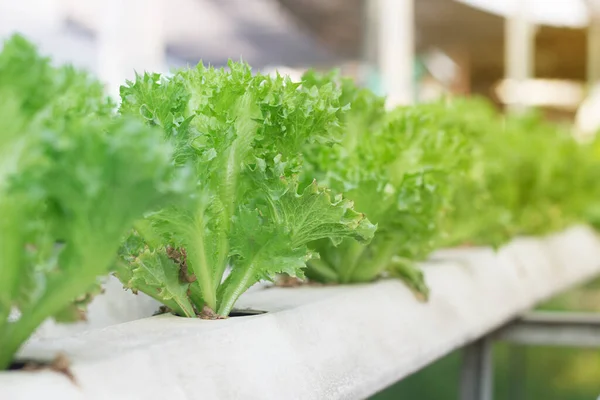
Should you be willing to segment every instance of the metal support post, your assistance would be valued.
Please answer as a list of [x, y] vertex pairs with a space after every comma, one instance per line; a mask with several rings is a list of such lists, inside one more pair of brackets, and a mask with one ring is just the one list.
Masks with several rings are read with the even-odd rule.
[[463, 360], [460, 381], [460, 400], [491, 400], [493, 395], [493, 366], [492, 343], [487, 337], [485, 337], [476, 341], [465, 347], [463, 354]]
[[[524, 368], [525, 357], [523, 345], [567, 346], [585, 348], [600, 348], [600, 313], [548, 312], [540, 312], [529, 313], [465, 347], [460, 382], [460, 400], [493, 400], [493, 364], [492, 345], [494, 341], [501, 341], [521, 345], [511, 350], [511, 367], [522, 379], [526, 372]], [[516, 400], [523, 397], [522, 387], [516, 385], [514, 376], [511, 389], [512, 398]]]
[[600, 347], [600, 314], [594, 313], [550, 312], [543, 312], [539, 311], [528, 314], [492, 334], [493, 340], [529, 345], [540, 345], [586, 347]]

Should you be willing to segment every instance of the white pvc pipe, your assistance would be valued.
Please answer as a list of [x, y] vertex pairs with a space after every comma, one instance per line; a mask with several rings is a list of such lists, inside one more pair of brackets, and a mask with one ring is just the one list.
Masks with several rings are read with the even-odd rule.
[[[422, 267], [431, 293], [428, 303], [420, 303], [402, 282], [390, 279], [369, 284], [325, 287], [272, 288], [245, 293], [238, 303], [238, 308], [269, 311], [262, 315], [213, 321], [163, 315], [53, 339], [31, 340], [20, 353], [21, 359], [52, 359], [59, 352], [65, 353], [71, 362], [69, 369], [77, 381], [77, 386], [63, 375], [52, 371], [22, 372], [0, 372], [0, 399], [47, 399], [90, 400], [113, 399], [259, 399], [263, 400], [300, 399], [364, 399], [477, 338], [487, 335], [546, 299], [600, 274], [600, 239], [593, 230], [577, 227], [542, 238], [522, 238], [514, 240], [496, 252], [490, 248], [465, 248], [440, 251]], [[103, 299], [118, 308], [131, 307], [131, 303], [110, 297]]]
[[383, 88], [388, 97], [388, 106], [393, 107], [398, 105], [411, 104], [414, 100], [414, 42], [414, 0], [379, 0], [379, 25], [378, 38], [379, 64]]
[[133, 78], [134, 72], [155, 71], [161, 71], [165, 64], [165, 47], [163, 17], [163, 0], [104, 0], [99, 3], [98, 8], [101, 20], [98, 35], [98, 75], [107, 84], [107, 88], [110, 94], [117, 95], [120, 85], [124, 84], [125, 80]]

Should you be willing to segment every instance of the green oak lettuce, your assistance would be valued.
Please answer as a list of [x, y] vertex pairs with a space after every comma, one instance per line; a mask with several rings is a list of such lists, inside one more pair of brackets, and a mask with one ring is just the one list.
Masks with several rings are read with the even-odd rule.
[[473, 244], [499, 246], [517, 235], [538, 235], [562, 229], [571, 224], [585, 221], [597, 200], [596, 181], [599, 171], [598, 157], [594, 153], [595, 143], [577, 143], [568, 127], [545, 121], [539, 113], [532, 111], [522, 115], [503, 116], [478, 109], [475, 102], [465, 102], [470, 108], [470, 113], [456, 113], [455, 119], [461, 119], [472, 128], [477, 127], [481, 133], [473, 139], [474, 150], [472, 167], [464, 180], [458, 182], [452, 201], [454, 205], [452, 214], [447, 220], [447, 229], [452, 232], [445, 244], [450, 245]]
[[147, 212], [173, 202], [184, 188], [172, 165], [170, 148], [164, 145], [160, 134], [137, 121], [114, 117], [112, 103], [103, 96], [101, 84], [83, 73], [68, 67], [53, 68], [48, 59], [39, 56], [33, 46], [20, 36], [15, 36], [6, 42], [0, 56], [0, 369], [6, 367], [19, 347], [46, 318], [53, 317], [60, 321], [79, 319], [86, 301], [99, 289], [97, 277], [108, 274], [115, 263], [121, 242], [134, 223]]
[[338, 133], [339, 93], [334, 85], [302, 86], [286, 78], [253, 74], [247, 64], [230, 62], [228, 70], [202, 66], [179, 71], [169, 78], [154, 74], [141, 75], [121, 88], [121, 114], [139, 117], [150, 125], [162, 127], [166, 139], [175, 146], [175, 164], [194, 168], [196, 180], [192, 201], [185, 206], [167, 207], [138, 222], [136, 228], [122, 250], [123, 262], [117, 274], [126, 287], [144, 292], [156, 298], [180, 315], [219, 319], [229, 314], [240, 295], [259, 280], [273, 278], [278, 272], [302, 277], [306, 261], [318, 257], [307, 245], [321, 239], [336, 247], [343, 239], [365, 241], [372, 237], [375, 228], [361, 213], [354, 211], [352, 202], [332, 193], [317, 181], [299, 182], [303, 161], [301, 153], [304, 145], [326, 146], [335, 140], [334, 133]]
[[465, 171], [469, 158], [468, 136], [461, 126], [447, 117], [453, 113], [452, 105], [435, 104], [401, 108], [386, 112], [383, 99], [364, 89], [359, 89], [348, 80], [339, 80], [335, 74], [321, 76], [311, 72], [305, 75], [303, 82], [308, 85], [336, 82], [343, 89], [342, 99], [350, 105], [350, 111], [342, 115], [344, 135], [340, 143], [327, 148], [311, 145], [305, 146], [308, 172], [333, 190], [354, 200], [356, 207], [366, 214], [378, 227], [375, 237], [368, 245], [345, 240], [337, 248], [322, 240], [312, 244], [322, 257], [308, 262], [307, 276], [318, 281], [345, 283], [368, 282], [386, 274], [402, 278], [415, 291], [425, 296], [428, 292], [421, 273], [412, 263], [425, 257], [434, 249], [441, 232], [441, 222], [448, 209], [453, 182]]

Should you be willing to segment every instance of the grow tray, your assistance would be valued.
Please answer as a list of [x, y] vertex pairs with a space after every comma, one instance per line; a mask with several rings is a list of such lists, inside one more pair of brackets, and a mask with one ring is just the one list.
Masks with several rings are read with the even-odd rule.
[[63, 374], [48, 370], [32, 371], [11, 371], [0, 373], [0, 399], [227, 399], [362, 399], [372, 394], [505, 323], [545, 299], [600, 274], [600, 239], [587, 227], [576, 227], [545, 238], [519, 238], [496, 252], [486, 248], [467, 248], [439, 251], [423, 267], [432, 292], [429, 303], [420, 303], [400, 281], [386, 280], [366, 285], [254, 289], [245, 294], [238, 304], [240, 309], [264, 310], [268, 313], [213, 321], [180, 318], [172, 315], [159, 315], [60, 337], [37, 337], [28, 342], [18, 356], [28, 359], [52, 359], [60, 351], [69, 358], [75, 383]]

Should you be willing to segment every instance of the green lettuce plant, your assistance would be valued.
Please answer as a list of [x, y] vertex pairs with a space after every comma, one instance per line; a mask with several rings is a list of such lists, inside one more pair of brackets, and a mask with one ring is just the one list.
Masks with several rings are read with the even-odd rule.
[[305, 262], [318, 256], [307, 245], [317, 240], [324, 240], [335, 246], [345, 239], [365, 242], [371, 238], [375, 228], [362, 213], [354, 211], [352, 201], [333, 194], [314, 179], [301, 185], [299, 179], [303, 166], [302, 148], [310, 143], [326, 148], [333, 140], [338, 127], [339, 91], [332, 85], [312, 86], [300, 85], [280, 76], [272, 77], [254, 74], [246, 64], [230, 62], [228, 70], [205, 67], [201, 64], [194, 68], [179, 71], [169, 78], [154, 74], [140, 75], [121, 89], [123, 115], [133, 115], [163, 130], [165, 137], [175, 148], [174, 162], [178, 165], [191, 165], [195, 173], [192, 200], [187, 206], [167, 207], [138, 222], [133, 233], [122, 250], [123, 261], [117, 275], [128, 288], [146, 293], [162, 302], [179, 315], [220, 318], [228, 316], [240, 295], [259, 280], [273, 278], [278, 272], [302, 277]]
[[567, 126], [545, 121], [540, 113], [532, 111], [522, 115], [503, 116], [482, 105], [479, 101], [463, 101], [464, 109], [471, 112], [456, 113], [455, 118], [460, 119], [471, 129], [478, 129], [480, 133], [472, 138], [474, 150], [472, 166], [464, 180], [457, 181], [453, 201], [453, 212], [447, 220], [447, 230], [453, 232], [444, 244], [449, 245], [474, 244], [499, 246], [517, 235], [538, 235], [562, 229], [571, 224], [586, 221], [597, 200], [597, 191], [595, 181], [599, 171], [598, 157], [594, 153], [595, 143], [578, 143]]
[[21, 345], [45, 319], [52, 317], [60, 321], [70, 321], [79, 319], [88, 300], [98, 290], [97, 277], [108, 274], [114, 265], [121, 242], [133, 223], [148, 211], [173, 202], [179, 195], [178, 178], [172, 166], [170, 149], [152, 129], [130, 119], [116, 118], [112, 115], [113, 105], [102, 95], [102, 86], [86, 74], [69, 67], [52, 67], [48, 59], [39, 56], [33, 46], [19, 35], [5, 42], [0, 57], [0, 369], [6, 368]]
[[320, 75], [310, 72], [303, 77], [303, 85], [322, 85], [336, 83], [342, 88], [342, 100], [351, 110], [341, 116], [343, 134], [341, 142], [328, 148], [310, 144], [305, 149], [307, 177], [315, 177], [336, 192], [341, 193], [355, 202], [357, 208], [364, 212], [378, 227], [375, 237], [367, 244], [344, 240], [338, 247], [323, 241], [312, 244], [321, 257], [308, 262], [307, 276], [318, 281], [344, 283], [369, 282], [385, 274], [400, 277], [415, 291], [426, 297], [428, 292], [421, 273], [413, 263], [429, 254], [435, 247], [441, 232], [441, 221], [448, 209], [453, 184], [467, 168], [470, 151], [468, 137], [460, 124], [447, 117], [454, 112], [451, 106], [442, 103], [399, 108], [386, 113], [383, 100], [364, 88], [360, 89], [348, 80], [338, 78], [335, 74]]

